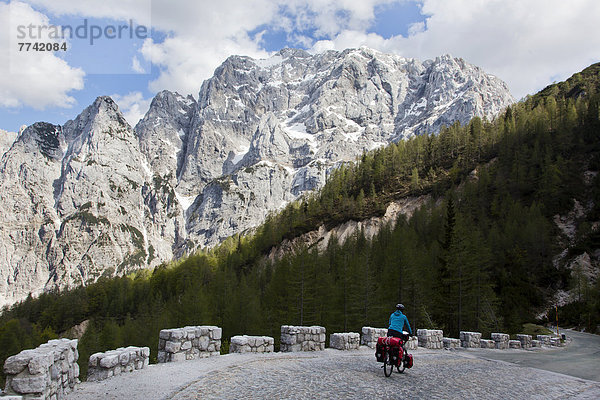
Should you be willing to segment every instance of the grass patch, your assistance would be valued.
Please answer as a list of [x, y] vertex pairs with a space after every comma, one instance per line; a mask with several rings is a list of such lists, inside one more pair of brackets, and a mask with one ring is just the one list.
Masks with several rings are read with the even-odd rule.
[[553, 332], [545, 327], [541, 325], [537, 325], [532, 323], [525, 323], [527, 324], [523, 324], [522, 334], [523, 333], [524, 334], [531, 335], [534, 339], [537, 338], [537, 335], [551, 335]]

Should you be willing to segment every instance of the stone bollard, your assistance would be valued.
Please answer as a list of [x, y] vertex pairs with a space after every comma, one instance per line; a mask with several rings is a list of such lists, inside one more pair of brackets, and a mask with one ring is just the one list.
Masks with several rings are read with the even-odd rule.
[[330, 335], [330, 347], [335, 349], [342, 350], [353, 350], [359, 348], [360, 336], [358, 333], [334, 333]]
[[541, 347], [542, 346], [542, 342], [538, 340], [532, 340], [531, 343], [532, 347], [537, 348]]
[[415, 336], [411, 336], [408, 341], [405, 345], [405, 349], [408, 350], [417, 350], [418, 344], [418, 338]]
[[540, 341], [543, 346], [549, 346], [551, 345], [550, 340], [550, 336], [548, 335], [537, 335], [537, 339]]
[[517, 340], [519, 340], [521, 344], [521, 348], [526, 349], [531, 348], [532, 346], [532, 337], [531, 335], [521, 334], [517, 334], [516, 336]]
[[383, 328], [362, 327], [361, 345], [365, 345], [371, 348], [375, 348], [379, 337], [383, 337], [387, 336], [387, 329]]
[[508, 334], [500, 333], [492, 333], [491, 336], [494, 341], [495, 341], [496, 349], [504, 350], [509, 348], [509, 343], [510, 337]]
[[466, 348], [481, 348], [480, 342], [482, 334], [477, 332], [460, 331], [460, 337], [461, 347]]
[[308, 327], [302, 326], [293, 326], [283, 325], [281, 328], [281, 337], [280, 352], [309, 351], [325, 350], [326, 332], [325, 327], [315, 326]]
[[551, 337], [550, 340], [550, 345], [554, 347], [561, 347], [562, 345], [560, 338], [556, 337]]
[[461, 346], [461, 342], [459, 339], [449, 338], [443, 338], [443, 347], [446, 349], [457, 349]]
[[274, 338], [265, 336], [248, 336], [244, 335], [242, 336], [235, 336], [231, 338], [230, 346], [229, 351], [231, 353], [257, 353], [274, 352]]
[[189, 326], [183, 328], [165, 329], [160, 331], [159, 339], [158, 358], [158, 363], [181, 361], [220, 355], [222, 329], [215, 326]]
[[514, 349], [521, 349], [521, 342], [518, 340], [509, 340], [509, 348]]
[[430, 349], [443, 349], [443, 331], [439, 330], [419, 329], [417, 331], [418, 341], [418, 346], [423, 347]]
[[101, 381], [116, 375], [123, 373], [146, 368], [149, 364], [150, 349], [147, 347], [135, 347], [131, 346], [126, 348], [120, 348], [102, 353], [96, 353], [90, 356], [88, 365], [89, 365], [87, 381]]
[[490, 349], [494, 349], [496, 348], [495, 341], [490, 339], [481, 339], [480, 342], [480, 347], [483, 348]]
[[12, 398], [37, 399], [62, 399], [74, 389], [75, 385], [79, 383], [79, 368], [77, 361], [79, 356], [77, 348], [77, 340], [58, 339], [51, 340], [35, 349], [24, 350], [17, 354], [7, 358], [4, 364], [4, 372], [6, 376], [6, 385], [4, 394]]

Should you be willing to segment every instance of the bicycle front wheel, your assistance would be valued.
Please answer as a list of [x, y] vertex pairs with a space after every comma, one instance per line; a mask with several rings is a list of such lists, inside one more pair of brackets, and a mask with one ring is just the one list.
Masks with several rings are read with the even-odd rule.
[[397, 369], [398, 373], [403, 373], [405, 369], [404, 362], [402, 361], [401, 360], [400, 365], [397, 366]]

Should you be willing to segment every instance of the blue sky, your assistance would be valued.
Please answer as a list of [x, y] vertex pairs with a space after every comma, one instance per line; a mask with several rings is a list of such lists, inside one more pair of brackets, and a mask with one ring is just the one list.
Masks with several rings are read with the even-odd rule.
[[[563, 79], [599, 59], [600, 51], [600, 2], [593, 0], [573, 0], [568, 3], [556, 0], [504, 1], [466, 0], [341, 0], [336, 2], [321, 0], [231, 0], [190, 2], [185, 0], [132, 0], [125, 2], [114, 0], [81, 0], [75, 3], [69, 0], [39, 0], [5, 1], [0, 2], [0, 23], [3, 27], [0, 47], [10, 67], [0, 67], [0, 129], [15, 131], [22, 125], [42, 121], [60, 124], [75, 117], [99, 95], [112, 95], [132, 125], [145, 112], [152, 98], [159, 90], [166, 89], [196, 96], [201, 84], [228, 55], [240, 54], [263, 58], [285, 47], [296, 47], [315, 52], [331, 49], [342, 50], [349, 47], [367, 46], [386, 52], [423, 59], [447, 53], [464, 58], [505, 80], [517, 98], [533, 92], [556, 80]], [[41, 25], [95, 26], [99, 27], [133, 25], [153, 29], [143, 38], [98, 38], [92, 47], [88, 39], [70, 39], [68, 52], [18, 54], [15, 49], [15, 25], [31, 23]]]

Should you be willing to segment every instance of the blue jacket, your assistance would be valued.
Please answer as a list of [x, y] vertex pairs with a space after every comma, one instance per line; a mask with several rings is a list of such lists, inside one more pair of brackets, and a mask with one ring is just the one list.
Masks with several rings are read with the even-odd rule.
[[396, 310], [395, 312], [390, 315], [389, 322], [389, 329], [392, 329], [401, 332], [404, 330], [404, 325], [406, 325], [408, 331], [412, 336], [412, 331], [409, 323], [407, 318], [400, 310]]

